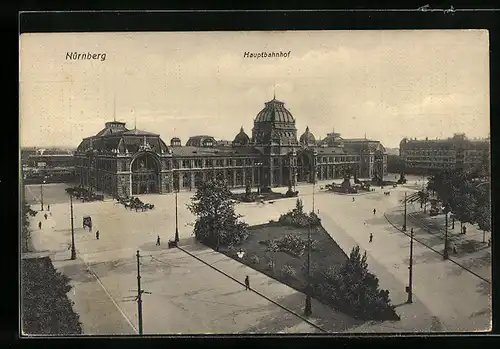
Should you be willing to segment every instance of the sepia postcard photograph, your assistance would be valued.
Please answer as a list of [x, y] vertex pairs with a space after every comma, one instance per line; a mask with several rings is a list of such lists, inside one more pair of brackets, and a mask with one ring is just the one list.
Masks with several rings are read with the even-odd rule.
[[413, 334], [489, 332], [492, 327], [490, 117], [489, 31], [485, 30], [334, 30], [304, 31], [25, 33], [20, 35], [19, 63], [20, 155], [20, 332], [22, 336], [116, 335], [273, 334]]

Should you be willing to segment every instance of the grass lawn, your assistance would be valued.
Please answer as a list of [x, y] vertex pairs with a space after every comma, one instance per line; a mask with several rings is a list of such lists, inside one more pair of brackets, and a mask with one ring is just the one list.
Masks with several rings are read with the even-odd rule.
[[[308, 229], [289, 226], [283, 226], [278, 223], [270, 223], [249, 227], [249, 236], [247, 240], [236, 248], [227, 252], [228, 256], [253, 268], [299, 291], [304, 292], [307, 278], [307, 248], [301, 257], [294, 256], [286, 252], [266, 252], [267, 246], [261, 242], [268, 240], [278, 239], [287, 234], [296, 234], [307, 242], [308, 234]], [[313, 227], [311, 231], [312, 248], [311, 249], [311, 270], [317, 267], [322, 269], [327, 266], [340, 267], [348, 258], [342, 250], [323, 228], [319, 227], [316, 231]], [[286, 275], [282, 272], [282, 268], [286, 265], [291, 266], [295, 271], [295, 276]], [[236, 254], [240, 248], [246, 253], [241, 260]], [[270, 268], [268, 265], [272, 258], [275, 262], [274, 268]]]
[[62, 274], [56, 271], [49, 257], [22, 260], [21, 267], [21, 283], [22, 329], [24, 335], [58, 335], [81, 334], [82, 329], [79, 320], [79, 316], [72, 310], [72, 301], [68, 300], [67, 293], [71, 289], [68, 278]]

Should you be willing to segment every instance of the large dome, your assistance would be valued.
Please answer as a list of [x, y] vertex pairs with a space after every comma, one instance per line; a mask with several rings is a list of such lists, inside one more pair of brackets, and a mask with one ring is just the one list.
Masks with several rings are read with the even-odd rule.
[[284, 102], [279, 101], [275, 99], [265, 103], [265, 107], [258, 113], [255, 119], [255, 123], [266, 122], [295, 123], [295, 121], [292, 115], [284, 106]]
[[315, 136], [310, 132], [309, 127], [306, 127], [306, 129], [304, 133], [301, 136], [299, 141], [300, 143], [305, 145], [314, 144], [316, 140], [315, 141]]

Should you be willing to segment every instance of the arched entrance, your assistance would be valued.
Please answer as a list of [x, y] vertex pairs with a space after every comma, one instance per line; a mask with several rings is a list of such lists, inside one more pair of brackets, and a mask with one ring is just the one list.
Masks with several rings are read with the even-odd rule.
[[160, 184], [159, 181], [160, 178], [159, 173], [160, 172], [158, 160], [150, 153], [143, 153], [135, 158], [132, 163], [132, 195], [137, 195], [159, 193]]

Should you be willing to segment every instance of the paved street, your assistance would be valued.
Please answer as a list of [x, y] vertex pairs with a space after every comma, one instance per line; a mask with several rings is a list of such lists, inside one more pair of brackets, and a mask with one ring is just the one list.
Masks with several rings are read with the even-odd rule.
[[[83, 262], [66, 261], [70, 239], [69, 203], [52, 204], [49, 221], [42, 220], [42, 230], [34, 234], [34, 245], [39, 250], [55, 251], [56, 267], [75, 279], [75, 307], [82, 317], [86, 333], [134, 333], [137, 326], [136, 304], [131, 297], [136, 289], [135, 250], [139, 249], [143, 255], [143, 288], [153, 293], [144, 296], [144, 328], [146, 333], [233, 333], [253, 331], [261, 332], [312, 332], [318, 330], [258, 295], [242, 290], [241, 285], [176, 249], [166, 250], [167, 240], [173, 237], [175, 229], [174, 195], [141, 196], [143, 201], [155, 204], [155, 209], [147, 212], [130, 211], [112, 201], [74, 204], [76, 246]], [[354, 203], [351, 195], [341, 195], [319, 191], [320, 183], [316, 186], [315, 207], [319, 211], [325, 228], [347, 253], [356, 245], [367, 251], [369, 266], [378, 277], [382, 288], [388, 289], [402, 321], [348, 326], [344, 329], [332, 327], [328, 330], [356, 332], [465, 331], [486, 330], [490, 327], [490, 308], [489, 285], [450, 261], [443, 261], [439, 255], [418, 243], [414, 243], [414, 304], [405, 304], [408, 273], [409, 238], [389, 224], [384, 216], [384, 212], [393, 212], [400, 204], [404, 188], [391, 189], [391, 196], [384, 196], [381, 191], [356, 196]], [[239, 204], [236, 209], [250, 225], [276, 220], [280, 214], [294, 207], [295, 198], [261, 204]], [[185, 205], [194, 193], [179, 193], [179, 218], [180, 246], [193, 246], [190, 223], [195, 220]], [[282, 300], [288, 291], [277, 294], [258, 276], [252, 276], [259, 279], [259, 291], [276, 301]], [[306, 209], [312, 209], [312, 185], [297, 187]], [[95, 231], [100, 230], [100, 240], [80, 227], [84, 215], [92, 215]], [[236, 274], [240, 264], [234, 261], [224, 263], [223, 271], [237, 278], [244, 278]], [[163, 240], [162, 248], [154, 245], [157, 233]], [[103, 286], [88, 271], [86, 263], [98, 277]], [[111, 322], [97, 314], [109, 314]], [[370, 231], [374, 236], [374, 242], [368, 243]], [[277, 320], [273, 322], [263, 320], [271, 317]], [[328, 320], [321, 321], [328, 328]], [[410, 182], [408, 187], [419, 186]]]
[[[75, 302], [75, 311], [79, 312], [85, 334], [136, 334], [138, 329], [137, 306], [134, 298], [137, 289], [135, 252], [138, 248], [143, 256], [141, 263], [142, 289], [152, 293], [143, 295], [144, 334], [247, 333], [316, 333], [318, 329], [256, 293], [244, 290], [242, 285], [216, 271], [178, 249], [166, 249], [168, 235], [164, 233], [165, 226], [172, 222], [172, 216], [162, 225], [166, 213], [160, 209], [147, 212], [128, 211], [112, 202], [86, 203], [74, 202], [76, 246], [79, 258], [75, 261], [69, 260], [70, 225], [69, 204], [52, 204], [49, 218], [45, 220], [39, 212], [32, 226], [42, 219], [42, 229], [33, 231], [33, 244], [38, 251], [48, 251], [57, 269], [71, 278], [74, 289], [69, 295]], [[94, 234], [81, 229], [81, 216], [91, 214], [94, 221], [94, 232], [99, 229], [101, 233], [100, 239], [96, 240]], [[181, 242], [192, 244], [188, 226], [181, 230]], [[162, 247], [155, 246], [156, 233], [163, 237]], [[182, 222], [187, 222], [187, 211], [181, 207]], [[189, 195], [179, 195], [187, 201]], [[164, 200], [168, 197], [157, 197]]]

